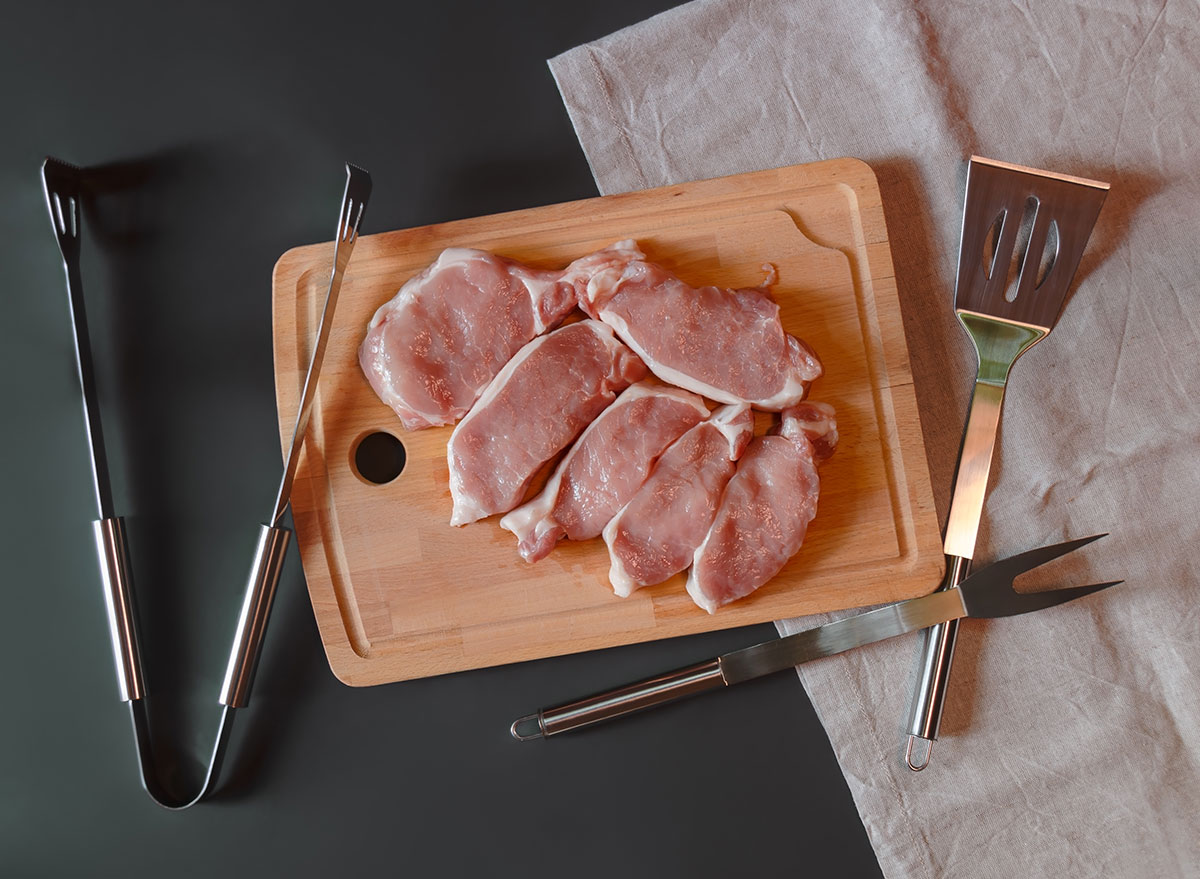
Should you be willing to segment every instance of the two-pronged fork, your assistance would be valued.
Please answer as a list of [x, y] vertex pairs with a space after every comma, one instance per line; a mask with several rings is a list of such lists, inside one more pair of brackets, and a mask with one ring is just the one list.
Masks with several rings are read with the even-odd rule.
[[989, 618], [1017, 615], [1052, 607], [1112, 586], [1121, 581], [1021, 594], [1012, 589], [1015, 577], [1104, 536], [1098, 535], [1032, 550], [994, 563], [951, 588], [870, 611], [720, 656], [714, 659], [523, 717], [512, 723], [511, 734], [520, 741], [546, 737], [788, 669], [796, 665], [937, 624], [966, 617]]

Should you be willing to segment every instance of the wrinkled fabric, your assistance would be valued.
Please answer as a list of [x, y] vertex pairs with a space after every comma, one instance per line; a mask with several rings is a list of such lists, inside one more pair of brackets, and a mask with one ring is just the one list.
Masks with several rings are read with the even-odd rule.
[[[951, 310], [966, 157], [975, 154], [1111, 182], [1112, 187], [1058, 326], [1012, 369], [975, 565], [1045, 543], [1105, 531], [1111, 536], [1038, 576], [1044, 584], [1126, 579], [1104, 594], [1031, 616], [963, 624], [941, 736], [926, 772], [911, 773], [900, 759], [921, 639], [911, 635], [805, 666], [798, 672], [827, 732], [886, 877], [1200, 876], [1200, 405], [1200, 316], [1200, 17], [1193, 2], [1137, 3], [1109, 0], [1044, 4], [890, 0], [842, 3], [699, 0], [552, 59], [550, 65], [601, 191], [606, 194], [841, 156], [866, 159], [880, 181], [935, 497], [943, 524], [975, 361]], [[811, 618], [778, 623], [785, 633], [823, 621]]]

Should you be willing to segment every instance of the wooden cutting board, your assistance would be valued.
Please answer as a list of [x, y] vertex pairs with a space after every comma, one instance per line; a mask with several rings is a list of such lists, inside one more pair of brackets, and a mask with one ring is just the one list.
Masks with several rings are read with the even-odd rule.
[[[842, 159], [361, 237], [342, 288], [292, 502], [299, 548], [320, 633], [334, 674], [349, 685], [369, 685], [915, 597], [935, 589], [944, 565], [879, 192], [871, 169], [858, 160]], [[822, 467], [819, 511], [802, 549], [776, 578], [750, 597], [709, 615], [687, 598], [681, 576], [621, 600], [607, 585], [608, 556], [602, 540], [562, 544], [547, 558], [531, 566], [518, 556], [514, 538], [492, 519], [457, 529], [447, 525], [451, 508], [445, 450], [451, 427], [409, 433], [370, 389], [357, 364], [357, 350], [373, 312], [448, 245], [479, 247], [540, 267], [555, 268], [622, 238], [635, 238], [648, 255], [694, 285], [753, 286], [762, 280], [764, 262], [776, 265], [784, 327], [813, 345], [827, 370], [809, 396], [835, 405], [841, 438], [837, 454]], [[332, 243], [290, 249], [276, 264], [273, 281], [275, 375], [281, 439], [287, 446], [331, 268]], [[355, 472], [357, 443], [378, 431], [400, 439], [408, 457], [402, 474], [388, 484], [375, 485]], [[770, 416], [758, 415], [759, 433], [770, 424]]]

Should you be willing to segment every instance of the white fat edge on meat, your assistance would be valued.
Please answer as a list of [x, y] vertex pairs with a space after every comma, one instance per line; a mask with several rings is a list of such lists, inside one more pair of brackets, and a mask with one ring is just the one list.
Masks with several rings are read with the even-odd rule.
[[[704, 595], [696, 581], [694, 566], [688, 571], [685, 588], [688, 594], [696, 605], [712, 615], [720, 608], [721, 604]], [[707, 536], [702, 546], [707, 545]], [[698, 547], [697, 556], [701, 551]]]
[[768, 411], [780, 411], [801, 401], [806, 394], [810, 383], [799, 379], [789, 370], [782, 388], [771, 397], [757, 400], [745, 400], [723, 389], [711, 385], [659, 362], [642, 347], [631, 332], [627, 323], [620, 316], [601, 310], [599, 319], [613, 328], [617, 334], [642, 360], [657, 377], [664, 381], [725, 404], [744, 404]]
[[549, 279], [531, 277], [522, 273], [518, 278], [529, 294], [532, 311], [535, 335], [540, 335], [545, 332], [549, 325], [542, 320], [541, 309], [541, 302], [562, 282], [560, 278]]
[[610, 560], [609, 582], [615, 594], [620, 597], [628, 597], [641, 587], [628, 573], [621, 558], [614, 552], [613, 547], [620, 521], [633, 498], [631, 498], [614, 516], [606, 525], [601, 535], [608, 549]]
[[[382, 391], [377, 390], [377, 394], [382, 402], [391, 408], [401, 420], [407, 430], [415, 430], [452, 424], [456, 417], [453, 413], [448, 417], [440, 411], [427, 412], [416, 407], [409, 401], [403, 398], [395, 389], [395, 373], [387, 367], [387, 360], [379, 349], [384, 347], [382, 334], [372, 339], [369, 334], [366, 341], [371, 341], [371, 350], [367, 368], [377, 376]], [[411, 426], [408, 422], [417, 422]]]
[[377, 309], [368, 325], [368, 329], [372, 329], [381, 324], [388, 314], [412, 303], [424, 282], [434, 274], [444, 269], [447, 265], [457, 262], [466, 262], [477, 259], [485, 260], [495, 258], [490, 253], [475, 249], [454, 247], [443, 250], [434, 262], [407, 280], [394, 296]]
[[447, 458], [449, 470], [449, 484], [453, 505], [450, 524], [454, 526], [468, 524], [491, 515], [494, 511], [486, 511], [463, 491], [462, 478], [454, 464], [454, 453], [455, 441], [460, 431], [490, 404], [504, 387], [518, 367], [523, 363], [546, 341], [560, 333], [579, 332], [579, 327], [584, 327], [602, 339], [608, 348], [613, 349], [621, 344], [610, 329], [593, 320], [583, 320], [535, 338], [521, 348], [493, 379], [466, 415], [455, 428], [447, 444]]
[[[394, 391], [394, 373], [386, 367], [386, 359], [383, 355], [383, 334], [375, 332], [377, 322], [373, 319], [361, 344], [359, 352], [359, 364], [380, 400], [397, 414], [402, 420], [407, 417], [428, 421], [432, 419], [426, 414], [415, 410]], [[386, 303], [380, 310], [387, 309]]]
[[[654, 358], [639, 344], [623, 318], [605, 310], [604, 305], [626, 279], [628, 262], [617, 266], [612, 266], [596, 273], [587, 283], [585, 297], [589, 305], [594, 307], [598, 299], [604, 300], [596, 311], [599, 319], [611, 326], [628, 346], [633, 349], [653, 373], [664, 381], [703, 395], [717, 402], [729, 404], [746, 403], [760, 409], [778, 412], [803, 400], [812, 381], [819, 377], [822, 371], [818, 359], [816, 374], [806, 377], [798, 377], [792, 369], [786, 370], [784, 384], [776, 393], [766, 398], [747, 400], [661, 363]], [[762, 266], [765, 276], [761, 286], [746, 289], [761, 291], [768, 296], [767, 289], [778, 281], [778, 275], [775, 265], [765, 262]], [[622, 250], [640, 260], [646, 259], [631, 239], [613, 245], [613, 249]], [[812, 353], [808, 345], [795, 337], [785, 333], [788, 340], [794, 340], [802, 350]]]
[[[377, 309], [368, 324], [365, 345], [371, 338], [371, 333], [389, 319], [402, 319], [399, 314], [415, 305], [419, 294], [430, 277], [452, 264], [477, 260], [486, 261], [496, 258], [491, 254], [482, 250], [467, 248], [447, 248], [440, 253], [434, 262], [407, 280], [394, 296]], [[448, 418], [440, 412], [426, 412], [415, 408], [395, 391], [394, 373], [387, 368], [383, 352], [382, 335], [378, 335], [371, 345], [369, 367], [379, 378], [383, 391], [379, 396], [382, 401], [391, 408], [403, 419], [406, 412], [412, 420], [423, 421], [415, 429], [431, 426], [440, 426], [453, 423], [454, 415]], [[474, 388], [476, 397], [483, 388]]]
[[613, 329], [617, 334], [642, 360], [650, 370], [661, 380], [709, 398], [720, 403], [733, 404], [746, 402], [723, 390], [700, 381], [691, 376], [659, 363], [638, 342], [630, 331], [626, 322], [620, 316], [601, 311], [599, 319]]
[[[749, 435], [753, 430], [753, 419], [739, 421], [738, 417], [750, 409], [748, 405], [722, 407], [714, 412], [713, 422], [722, 432], [730, 444], [730, 461], [738, 461], [750, 447]], [[712, 615], [721, 605], [704, 596], [696, 580], [695, 566], [708, 544], [713, 532], [714, 522], [710, 524], [705, 536], [693, 553], [693, 564], [689, 567], [685, 589], [696, 604]], [[715, 511], [719, 513], [725, 490], [729, 481], [736, 477], [736, 471], [722, 489]]]
[[516, 369], [530, 357], [552, 334], [536, 338], [522, 347], [496, 375], [466, 415], [455, 428], [447, 444], [447, 459], [449, 470], [449, 486], [453, 503], [450, 525], [462, 525], [482, 519], [491, 514], [478, 505], [472, 498], [464, 493], [461, 475], [455, 465], [454, 451], [457, 438], [462, 430], [485, 410], [507, 383]]
[[597, 301], [608, 291], [614, 291], [624, 278], [630, 265], [646, 261], [646, 255], [639, 249], [635, 240], [625, 239], [577, 260], [568, 266], [563, 277], [578, 290], [581, 280], [583, 285], [579, 303], [580, 308], [590, 316], [598, 319]]
[[[610, 547], [610, 562], [609, 581], [615, 595], [619, 597], [626, 598], [630, 596], [642, 586], [628, 574], [620, 557], [612, 552]], [[614, 518], [605, 529], [606, 536], [616, 520]]]
[[[794, 441], [802, 437], [811, 445], [814, 463], [820, 463], [829, 458], [836, 449], [839, 439], [836, 420], [836, 412], [829, 403], [806, 401], [802, 404], [784, 411], [780, 425], [775, 432]], [[816, 410], [817, 418], [801, 418], [797, 411], [803, 411], [806, 407]]]
[[643, 380], [629, 386], [585, 429], [559, 463], [543, 489], [534, 499], [515, 509], [500, 520], [500, 527], [511, 532], [522, 542], [534, 535], [539, 535], [558, 524], [552, 515], [559, 497], [562, 479], [570, 463], [585, 445], [590, 434], [600, 426], [606, 419], [617, 416], [621, 408], [645, 397], [669, 397], [691, 406], [704, 416], [708, 417], [708, 410], [701, 398], [679, 388], [667, 387]]
[[768, 398], [750, 401], [753, 406], [763, 410], [777, 412], [797, 404], [804, 399], [807, 394], [811, 381], [797, 378], [793, 371], [789, 370], [785, 373], [787, 377], [782, 388], [775, 394]]
[[[637, 491], [634, 496], [620, 509], [606, 525], [602, 532], [601, 536], [607, 547], [610, 559], [609, 581], [614, 593], [620, 597], [628, 597], [642, 585], [634, 580], [628, 573], [621, 558], [614, 551], [613, 546], [619, 524], [629, 506], [637, 496]], [[676, 442], [688, 435], [689, 431], [682, 435]], [[690, 430], [696, 430], [701, 425], [697, 425]]]
[[[783, 421], [769, 433], [789, 440], [809, 462], [818, 491], [819, 484], [816, 466], [819, 461], [814, 444], [815, 438], [832, 436], [830, 446], [836, 446], [837, 434], [833, 407], [825, 403], [804, 403], [816, 409], [822, 417], [818, 420], [801, 419], [791, 412], [784, 412]], [[688, 572], [686, 590], [696, 605], [713, 614], [722, 604], [703, 594], [695, 570], [714, 532], [712, 524], [704, 539], [693, 554], [693, 563]], [[815, 508], [805, 525], [805, 530], [815, 515]], [[730, 481], [740, 475], [736, 472]]]
[[[400, 418], [406, 430], [416, 430], [453, 423], [453, 418], [447, 418], [439, 412], [427, 412], [417, 409], [394, 390], [394, 373], [386, 367], [384, 359], [375, 348], [382, 345], [382, 340], [373, 340], [363, 370], [377, 377], [379, 387], [372, 386], [380, 400], [391, 409]], [[366, 340], [371, 340], [369, 335]]]
[[729, 444], [729, 461], [736, 461], [741, 457], [752, 435], [754, 424], [752, 418], [742, 417], [750, 411], [750, 405], [743, 403], [736, 403], [723, 406], [713, 411], [708, 422], [719, 431]]
[[[696, 573], [696, 566], [704, 553], [713, 533], [713, 522], [710, 526], [703, 539], [693, 552], [693, 561], [688, 570], [685, 587], [688, 594], [696, 605], [700, 607], [710, 614], [714, 613], [721, 605], [704, 594], [700, 587]], [[719, 502], [716, 510], [719, 516], [721, 506]]]
[[[738, 403], [719, 407], [711, 412], [708, 418], [689, 429], [668, 446], [663, 455], [676, 443], [681, 442], [693, 431], [709, 426], [719, 431], [729, 444], [728, 460], [737, 461], [747, 446], [753, 430], [753, 419], [742, 417], [751, 410], [748, 404]], [[615, 594], [621, 597], [627, 597], [641, 587], [628, 573], [621, 559], [613, 550], [617, 529], [629, 505], [634, 501], [632, 497], [614, 516], [604, 528], [602, 537], [609, 551], [610, 561], [609, 580]]]
[[[716, 514], [703, 539], [693, 552], [692, 564], [688, 569], [685, 587], [686, 591], [696, 605], [710, 614], [714, 613], [722, 605], [704, 594], [700, 586], [696, 572], [696, 567], [704, 553], [713, 535], [716, 516], [720, 515], [721, 507], [724, 497], [724, 488], [721, 499], [717, 505]], [[738, 476], [737, 471], [731, 477], [730, 482]]]
[[[585, 296], [590, 302], [594, 299], [593, 284], [596, 277], [612, 271], [622, 272], [629, 262], [645, 260], [646, 256], [640, 249], [634, 239], [624, 239], [597, 251], [588, 254], [570, 263], [563, 272], [562, 281], [573, 285], [586, 278]], [[598, 262], [605, 267], [598, 273], [592, 265]]]

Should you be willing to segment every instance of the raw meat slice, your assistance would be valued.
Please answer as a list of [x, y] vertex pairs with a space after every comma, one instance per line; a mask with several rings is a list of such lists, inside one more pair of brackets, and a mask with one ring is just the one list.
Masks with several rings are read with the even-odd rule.
[[828, 404], [807, 401], [785, 411], [776, 432], [798, 443], [802, 438], [812, 444], [815, 462], [820, 463], [830, 458], [836, 449], [839, 439], [834, 408]]
[[687, 391], [650, 382], [640, 382], [629, 387], [597, 419], [590, 424], [560, 463], [540, 495], [503, 517], [499, 526], [514, 533], [519, 540], [518, 551], [527, 562], [535, 562], [549, 554], [560, 539], [583, 540], [596, 537], [645, 480], [656, 460], [675, 439], [710, 414], [702, 398]]
[[432, 265], [405, 283], [396, 295], [375, 312], [359, 352], [360, 366], [379, 398], [396, 412], [407, 430], [454, 423], [464, 415], [499, 371], [524, 344], [560, 322], [576, 305], [572, 285], [562, 280], [563, 272], [537, 270], [480, 250], [453, 248], [445, 250]]
[[605, 325], [590, 319], [560, 328], [527, 344], [504, 366], [451, 435], [447, 449], [450, 489], [453, 500], [452, 525], [461, 525], [511, 509], [520, 503], [531, 480], [544, 464], [573, 441], [626, 387], [646, 376], [646, 367]]
[[661, 582], [691, 565], [694, 551], [707, 532], [718, 507], [721, 494], [753, 432], [753, 417], [747, 404], [725, 405], [674, 442], [662, 455], [647, 480], [602, 532], [609, 551], [611, 563], [609, 578], [616, 595], [627, 596], [640, 587]]
[[784, 332], [777, 305], [764, 288], [734, 290], [708, 286], [694, 289], [661, 267], [647, 261], [631, 239], [571, 263], [562, 277], [575, 285], [581, 306], [590, 316], [610, 325], [660, 379], [724, 403], [748, 403], [759, 409], [778, 412], [803, 400], [811, 383], [823, 373], [819, 359], [804, 342]]
[[774, 577], [801, 546], [809, 523], [815, 515], [819, 491], [816, 463], [833, 452], [837, 437], [833, 408], [826, 404], [805, 403], [784, 412], [778, 435], [759, 436], [750, 445], [729, 482], [717, 513], [702, 543], [696, 549], [686, 589], [696, 604], [711, 613], [723, 605], [749, 594]]

